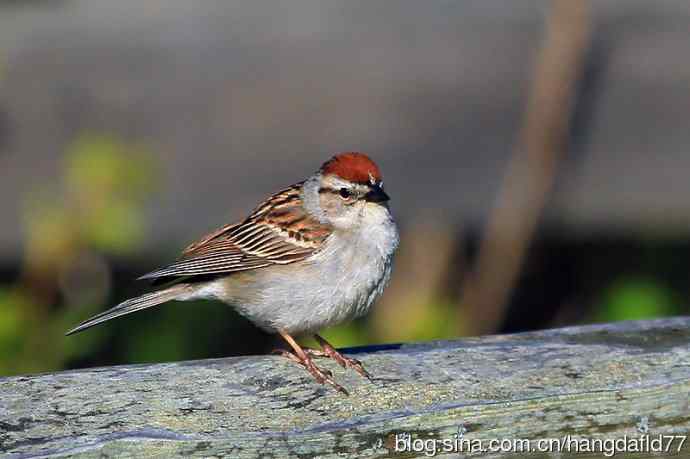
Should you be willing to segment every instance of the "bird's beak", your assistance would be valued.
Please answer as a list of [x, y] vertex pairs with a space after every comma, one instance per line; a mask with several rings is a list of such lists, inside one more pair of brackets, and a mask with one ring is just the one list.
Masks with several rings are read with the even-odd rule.
[[369, 202], [375, 203], [379, 203], [389, 201], [390, 198], [383, 190], [379, 185], [373, 185], [370, 187], [370, 191], [365, 194], [364, 199]]

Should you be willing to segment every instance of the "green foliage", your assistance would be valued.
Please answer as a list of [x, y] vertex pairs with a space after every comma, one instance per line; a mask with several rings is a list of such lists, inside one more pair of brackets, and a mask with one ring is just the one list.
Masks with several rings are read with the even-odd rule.
[[[398, 323], [402, 325], [397, 329], [396, 340], [400, 342], [410, 342], [457, 338], [459, 334], [457, 327], [459, 321], [457, 320], [458, 310], [456, 304], [451, 301], [437, 300], [417, 303], [407, 310], [410, 315]], [[324, 338], [336, 347], [349, 347], [379, 343], [381, 339], [377, 332], [373, 321], [365, 319], [332, 327], [320, 333]], [[312, 337], [306, 337], [299, 342], [306, 346], [318, 348], [318, 344]]]
[[143, 363], [148, 362], [181, 360], [195, 356], [201, 358], [208, 357], [208, 350], [214, 346], [214, 339], [228, 332], [232, 324], [224, 323], [223, 318], [227, 319], [227, 307], [222, 304], [203, 302], [172, 302], [163, 307], [141, 313], [137, 318], [131, 317], [124, 319], [121, 325], [127, 330], [125, 359], [129, 362]]
[[144, 148], [138, 145], [130, 145], [111, 137], [88, 134], [83, 136], [76, 140], [70, 148], [65, 163], [65, 178], [68, 185], [76, 191], [90, 190], [101, 194], [115, 196], [129, 196], [135, 198], [145, 197], [155, 189], [152, 178], [154, 168], [152, 159]]
[[[319, 334], [336, 347], [350, 347], [359, 345], [370, 344], [369, 330], [367, 329], [366, 324], [360, 321], [356, 321], [329, 328]], [[306, 336], [298, 341], [303, 345], [309, 347], [318, 349], [319, 345], [314, 338], [310, 336]]]
[[105, 252], [120, 254], [130, 252], [140, 244], [144, 233], [144, 224], [140, 201], [154, 190], [154, 169], [152, 159], [141, 146], [128, 145], [114, 139], [102, 136], [87, 135], [77, 140], [71, 147], [65, 162], [65, 173], [66, 185], [73, 196], [82, 220], [82, 234], [92, 247]]
[[109, 295], [109, 268], [103, 256], [132, 253], [140, 246], [145, 230], [143, 207], [145, 200], [154, 191], [156, 184], [154, 163], [144, 147], [127, 143], [113, 137], [85, 134], [66, 149], [63, 164], [62, 183], [33, 192], [27, 199], [24, 216], [26, 239], [24, 262], [17, 285], [0, 287], [0, 372], [6, 374], [61, 369], [69, 359], [84, 355], [105, 338], [104, 331], [93, 332], [78, 340], [64, 339], [64, 332], [83, 318], [102, 309]]
[[646, 319], [671, 315], [676, 313], [674, 305], [678, 303], [674, 297], [673, 290], [652, 278], [633, 278], [620, 279], [607, 289], [599, 306], [596, 311], [595, 319], [599, 321], [608, 322], [612, 321]]
[[[0, 320], [0, 356], [5, 356], [16, 355], [21, 351], [22, 345], [22, 335], [24, 334], [25, 324], [22, 315], [22, 311], [27, 308], [27, 304], [26, 300], [22, 295], [15, 291], [3, 287], [0, 291], [0, 305], [2, 305], [2, 320]], [[15, 363], [9, 359], [0, 359], [0, 374], [5, 374], [15, 372]]]
[[423, 341], [443, 339], [450, 339], [458, 337], [458, 308], [457, 304], [450, 301], [434, 300], [415, 308], [409, 312], [413, 315], [406, 322], [412, 325], [406, 329], [404, 336], [399, 337], [401, 341]]

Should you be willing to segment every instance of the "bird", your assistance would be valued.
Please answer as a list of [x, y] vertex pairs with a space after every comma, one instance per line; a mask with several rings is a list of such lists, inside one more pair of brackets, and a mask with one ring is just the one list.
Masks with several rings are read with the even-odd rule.
[[[333, 156], [308, 178], [273, 194], [258, 205], [244, 220], [223, 226], [186, 247], [177, 261], [141, 276], [137, 280], [148, 280], [156, 290], [125, 301], [84, 321], [65, 334], [70, 335], [118, 317], [174, 300], [181, 301], [205, 299], [217, 300], [227, 304], [264, 331], [281, 336], [291, 349], [276, 351], [307, 370], [319, 384], [327, 384], [345, 395], [349, 392], [334, 380], [332, 372], [315, 365], [314, 357], [331, 358], [344, 368], [352, 369], [364, 377], [372, 379], [359, 360], [341, 354], [319, 334], [319, 330], [365, 315], [384, 290], [390, 279], [394, 256], [399, 244], [399, 233], [389, 207], [389, 196], [384, 190], [381, 170], [368, 155], [358, 152], [344, 152]], [[304, 348], [297, 343], [295, 336], [313, 334], [321, 349]]]

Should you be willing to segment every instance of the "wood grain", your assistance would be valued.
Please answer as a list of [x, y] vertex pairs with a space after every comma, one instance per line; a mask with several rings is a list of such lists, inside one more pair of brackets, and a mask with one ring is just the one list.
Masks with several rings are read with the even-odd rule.
[[[376, 378], [372, 383], [327, 361], [321, 361], [352, 394], [346, 397], [313, 382], [303, 369], [277, 356], [258, 356], [148, 365], [110, 367], [0, 379], [0, 451], [8, 457], [179, 457], [183, 456], [224, 457], [417, 457], [424, 453], [395, 453], [396, 434], [410, 434], [412, 439], [451, 439], [461, 431], [463, 439], [560, 438], [568, 434], [581, 438], [618, 438], [624, 435], [685, 435], [690, 429], [690, 318], [668, 319], [576, 327], [528, 333], [437, 342], [351, 349]], [[648, 458], [649, 454], [625, 455]]]

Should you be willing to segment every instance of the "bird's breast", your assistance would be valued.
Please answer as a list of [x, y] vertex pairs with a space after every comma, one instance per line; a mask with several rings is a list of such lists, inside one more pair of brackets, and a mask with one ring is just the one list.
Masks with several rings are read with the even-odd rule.
[[225, 299], [245, 316], [266, 330], [281, 329], [289, 333], [312, 332], [365, 314], [384, 289], [390, 275], [393, 255], [398, 245], [398, 232], [391, 219], [387, 224], [354, 231], [332, 234], [318, 252], [303, 261], [254, 270], [238, 276], [229, 276], [225, 281], [226, 290], [232, 293]]
[[353, 232], [338, 237], [337, 232], [328, 242], [322, 253], [318, 254], [313, 261], [320, 266], [319, 271], [323, 273], [320, 277], [323, 284], [323, 292], [317, 302], [330, 311], [335, 323], [365, 314], [377, 297], [381, 294], [387, 283], [390, 276], [393, 255], [398, 245], [398, 232], [391, 219], [389, 224], [365, 227], [361, 231]]

